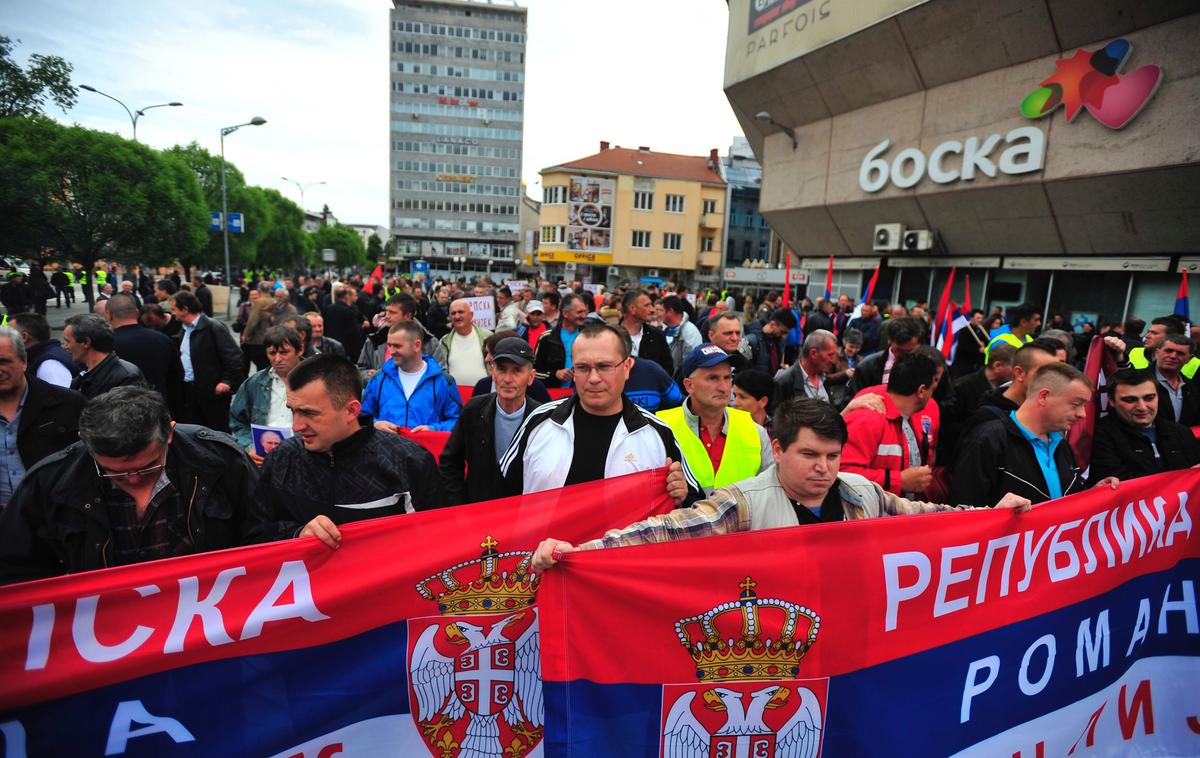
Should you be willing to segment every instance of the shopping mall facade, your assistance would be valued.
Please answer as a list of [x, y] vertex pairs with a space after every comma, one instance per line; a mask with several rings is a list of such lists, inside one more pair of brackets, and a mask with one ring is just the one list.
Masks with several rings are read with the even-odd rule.
[[1151, 317], [1172, 311], [1181, 268], [1200, 272], [1200, 15], [1196, 2], [1107, 0], [731, 0], [724, 90], [764, 169], [760, 211], [803, 267], [823, 271], [831, 254], [836, 268], [862, 282], [878, 261], [882, 266], [877, 295], [915, 302], [941, 290], [954, 267], [956, 300], [962, 300], [965, 275], [969, 275], [974, 306], [1030, 301], [1077, 318], [1119, 320], [1127, 314]]

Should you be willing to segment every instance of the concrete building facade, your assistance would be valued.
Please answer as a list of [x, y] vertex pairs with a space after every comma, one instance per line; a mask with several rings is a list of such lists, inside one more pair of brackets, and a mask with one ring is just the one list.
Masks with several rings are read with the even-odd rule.
[[707, 156], [686, 156], [651, 151], [649, 147], [623, 148], [602, 141], [597, 154], [541, 170], [543, 197], [541, 209], [538, 260], [550, 278], [584, 279], [613, 286], [622, 282], [675, 281], [695, 285], [698, 281], [716, 283], [719, 277], [725, 225], [726, 185], [720, 174], [720, 160], [715, 149]]
[[794, 4], [731, 0], [724, 91], [764, 168], [761, 213], [807, 268], [823, 270], [829, 254], [843, 260], [884, 262], [878, 291], [906, 301], [923, 300], [943, 286], [951, 267], [958, 268], [954, 296], [963, 298], [963, 274], [971, 274], [973, 304], [1031, 301], [1072, 316], [1116, 321], [1128, 314], [1150, 317], [1171, 311], [1180, 268], [1200, 269], [1200, 129], [1200, 65], [1194, 53], [1200, 27], [1196, 4], [1182, 1], [1074, 0], [815, 0]]
[[390, 228], [401, 260], [426, 259], [432, 274], [510, 273], [519, 249], [526, 23], [527, 10], [515, 4], [477, 0], [392, 0], [390, 42]]

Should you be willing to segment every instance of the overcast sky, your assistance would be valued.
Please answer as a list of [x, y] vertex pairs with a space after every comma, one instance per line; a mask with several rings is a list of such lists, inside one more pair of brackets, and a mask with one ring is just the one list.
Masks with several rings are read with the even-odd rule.
[[[195, 141], [217, 154], [220, 128], [263, 116], [268, 124], [243, 129], [227, 138], [226, 153], [252, 184], [276, 188], [299, 202], [297, 189], [280, 178], [329, 184], [307, 189], [304, 203], [312, 210], [327, 202], [342, 222], [388, 225], [389, 7], [388, 0], [209, 0], [197, 3], [162, 0], [35, 0], [1, 0], [0, 33], [22, 40], [14, 54], [21, 64], [31, 52], [60, 55], [74, 65], [74, 84], [88, 84], [124, 101], [131, 109], [177, 100], [185, 107], [149, 110], [138, 122], [138, 139], [158, 149]], [[715, 146], [724, 154], [739, 129], [721, 89], [727, 17], [726, 3], [719, 0], [529, 0], [523, 175], [530, 194], [540, 199], [539, 169], [597, 152], [599, 141], [702, 156]], [[118, 104], [85, 90], [69, 114], [50, 108], [54, 118], [130, 136], [130, 121]]]

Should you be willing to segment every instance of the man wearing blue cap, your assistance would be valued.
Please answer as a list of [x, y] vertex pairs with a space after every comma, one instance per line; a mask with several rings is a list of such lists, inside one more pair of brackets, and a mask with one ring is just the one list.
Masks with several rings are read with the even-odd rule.
[[684, 359], [682, 371], [684, 389], [688, 396], [681, 407], [660, 411], [657, 415], [671, 427], [689, 466], [706, 495], [711, 494], [714, 489], [754, 477], [774, 462], [768, 433], [753, 421], [749, 413], [730, 406], [732, 394], [732, 355], [716, 344], [706, 343], [692, 349]]

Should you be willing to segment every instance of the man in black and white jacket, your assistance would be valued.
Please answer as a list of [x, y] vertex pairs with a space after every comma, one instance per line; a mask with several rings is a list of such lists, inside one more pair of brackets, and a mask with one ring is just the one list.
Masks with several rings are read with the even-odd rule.
[[666, 490], [677, 504], [687, 505], [703, 497], [671, 430], [665, 422], [631, 402], [623, 393], [632, 363], [627, 344], [617, 328], [601, 322], [590, 322], [583, 326], [571, 347], [577, 392], [568, 397], [537, 407], [524, 421], [500, 463], [508, 494], [525, 494], [667, 466]]

